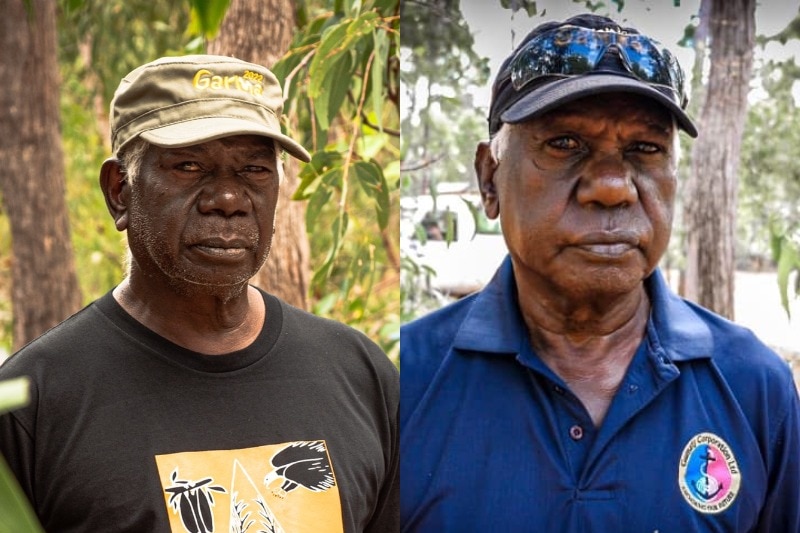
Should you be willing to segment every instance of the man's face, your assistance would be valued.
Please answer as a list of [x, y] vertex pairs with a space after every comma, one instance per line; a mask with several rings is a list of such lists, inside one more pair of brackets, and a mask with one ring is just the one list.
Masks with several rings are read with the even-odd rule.
[[530, 288], [569, 299], [580, 299], [631, 292], [654, 269], [667, 247], [670, 236], [676, 180], [676, 130], [671, 115], [661, 106], [647, 98], [626, 94], [614, 94], [586, 98], [563, 106], [552, 112], [519, 125], [505, 125], [496, 150], [497, 161], [490, 155], [486, 144], [479, 148], [477, 164], [487, 215], [494, 217], [501, 215], [502, 227], [517, 275], [525, 277]]
[[278, 165], [273, 140], [258, 136], [235, 136], [182, 148], [163, 148], [151, 146], [144, 158], [141, 170], [131, 188], [128, 212], [127, 235], [135, 267], [148, 278], [160, 279], [172, 286], [185, 289], [220, 288], [243, 285], [256, 273], [267, 257], [271, 243], [279, 185]]

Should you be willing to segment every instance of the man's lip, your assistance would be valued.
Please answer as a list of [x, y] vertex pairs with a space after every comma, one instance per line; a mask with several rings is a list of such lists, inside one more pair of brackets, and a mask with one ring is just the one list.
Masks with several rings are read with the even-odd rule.
[[191, 248], [203, 255], [216, 258], [222, 260], [241, 260], [245, 255], [250, 247], [249, 242], [243, 239], [237, 238], [212, 238], [201, 240], [192, 244]]
[[618, 231], [605, 231], [593, 232], [582, 235], [573, 243], [578, 246], [609, 245], [627, 245], [630, 247], [637, 247], [640, 241], [638, 235], [634, 232], [626, 230]]
[[238, 238], [226, 238], [219, 237], [215, 238], [205, 239], [193, 243], [192, 246], [206, 248], [233, 249], [241, 249], [249, 247], [249, 242], [244, 239]]
[[574, 244], [575, 247], [595, 255], [610, 257], [617, 257], [623, 255], [639, 247], [639, 238], [635, 233], [628, 231], [602, 231], [582, 235]]
[[585, 251], [596, 255], [610, 257], [615, 257], [620, 256], [636, 248], [626, 243], [615, 243], [601, 244], [587, 244], [579, 245], [578, 248]]

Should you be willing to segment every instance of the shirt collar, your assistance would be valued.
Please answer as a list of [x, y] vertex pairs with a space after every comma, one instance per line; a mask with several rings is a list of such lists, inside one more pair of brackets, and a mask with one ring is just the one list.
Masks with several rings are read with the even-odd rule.
[[[522, 352], [522, 344], [528, 342], [528, 336], [518, 305], [516, 284], [510, 257], [506, 256], [498, 271], [484, 289], [476, 295], [471, 307], [454, 340], [454, 348], [494, 354], [516, 355]], [[651, 343], [661, 347], [672, 362], [711, 357], [713, 342], [710, 330], [698, 313], [698, 308], [680, 298], [670, 290], [659, 269], [645, 280], [645, 285], [650, 295], [652, 308], [647, 330], [648, 339]]]

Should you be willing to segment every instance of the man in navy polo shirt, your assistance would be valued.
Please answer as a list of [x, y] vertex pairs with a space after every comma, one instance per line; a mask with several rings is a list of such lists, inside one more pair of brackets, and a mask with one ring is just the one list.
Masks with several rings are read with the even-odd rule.
[[800, 532], [800, 405], [789, 367], [752, 333], [671, 293], [657, 267], [669, 241], [675, 200], [679, 128], [694, 138], [698, 133], [686, 110], [683, 74], [673, 56], [659, 43], [603, 17], [584, 15], [559, 23], [546, 23], [533, 30], [503, 65], [494, 84], [489, 121], [490, 141], [478, 145], [475, 164], [487, 216], [501, 220], [509, 255], [485, 290], [404, 326], [401, 336], [401, 517], [403, 532]]

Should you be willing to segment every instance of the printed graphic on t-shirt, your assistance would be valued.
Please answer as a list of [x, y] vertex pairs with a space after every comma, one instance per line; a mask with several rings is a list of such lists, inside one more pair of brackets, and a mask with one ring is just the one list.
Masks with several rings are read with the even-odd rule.
[[163, 491], [172, 533], [257, 533], [343, 533], [339, 492], [325, 441], [297, 441], [287, 443], [234, 450], [217, 450], [168, 454], [155, 456]]

